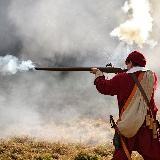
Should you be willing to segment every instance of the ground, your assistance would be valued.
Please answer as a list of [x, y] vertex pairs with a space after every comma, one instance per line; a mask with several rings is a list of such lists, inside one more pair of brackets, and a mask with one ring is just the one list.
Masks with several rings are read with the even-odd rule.
[[[113, 148], [111, 145], [107, 145], [89, 146], [81, 144], [68, 144], [49, 142], [40, 140], [32, 139], [27, 137], [19, 138], [15, 138], [5, 139], [1, 139], [0, 144], [0, 160], [57, 160], [55, 159], [62, 160], [110, 160], [112, 156], [113, 152]], [[142, 160], [142, 158], [140, 158], [140, 156], [135, 153], [132, 156], [134, 160]]]

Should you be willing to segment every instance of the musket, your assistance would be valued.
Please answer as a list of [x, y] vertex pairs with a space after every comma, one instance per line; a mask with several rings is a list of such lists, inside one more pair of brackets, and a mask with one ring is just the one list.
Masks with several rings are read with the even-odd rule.
[[126, 69], [116, 68], [111, 66], [111, 64], [107, 64], [106, 67], [47, 67], [43, 68], [39, 67], [35, 67], [35, 70], [51, 71], [90, 71], [93, 69], [91, 68], [96, 68], [103, 72], [108, 73], [120, 73], [128, 71]]

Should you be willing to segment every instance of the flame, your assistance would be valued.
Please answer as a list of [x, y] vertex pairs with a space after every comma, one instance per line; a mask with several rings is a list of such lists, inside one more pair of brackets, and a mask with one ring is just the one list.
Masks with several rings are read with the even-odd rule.
[[128, 14], [129, 18], [129, 19], [118, 27], [113, 30], [110, 34], [112, 36], [117, 37], [122, 41], [126, 42], [126, 43], [131, 45], [134, 43], [141, 47], [145, 44], [149, 44], [152, 48], [153, 47], [158, 43], [155, 41], [150, 39], [150, 34], [152, 31], [153, 23], [153, 19], [151, 16], [150, 12], [151, 8], [150, 5], [149, 0], [129, 0], [128, 2], [127, 0], [122, 8], [123, 11]]

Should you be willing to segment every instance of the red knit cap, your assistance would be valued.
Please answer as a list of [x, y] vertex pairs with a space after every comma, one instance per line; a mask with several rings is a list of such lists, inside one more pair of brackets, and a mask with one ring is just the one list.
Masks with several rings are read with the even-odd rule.
[[146, 63], [146, 60], [143, 54], [137, 51], [134, 51], [130, 53], [126, 59], [125, 63], [126, 62], [127, 65], [127, 62], [131, 61], [132, 62], [137, 64], [142, 67], [145, 67]]

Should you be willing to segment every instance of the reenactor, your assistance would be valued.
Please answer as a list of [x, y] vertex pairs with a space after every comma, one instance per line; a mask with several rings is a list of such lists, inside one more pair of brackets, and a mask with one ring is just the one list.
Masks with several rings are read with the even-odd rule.
[[160, 143], [159, 139], [160, 139], [158, 131], [159, 127], [158, 121], [156, 120], [156, 116], [158, 109], [155, 104], [154, 98], [154, 94], [156, 87], [157, 83], [157, 79], [156, 74], [151, 71], [145, 68], [146, 64], [146, 60], [143, 54], [137, 51], [133, 51], [133, 52], [129, 54], [125, 61], [128, 70], [129, 71], [117, 74], [111, 79], [105, 79], [103, 72], [96, 68], [92, 68], [91, 73], [95, 74], [95, 79], [94, 84], [100, 93], [106, 95], [117, 96], [119, 111], [119, 118], [116, 123], [117, 129], [115, 135], [113, 139], [113, 143], [115, 146], [115, 151], [112, 160], [124, 160], [131, 159], [131, 155], [132, 151], [136, 151], [146, 160], [160, 160]]

